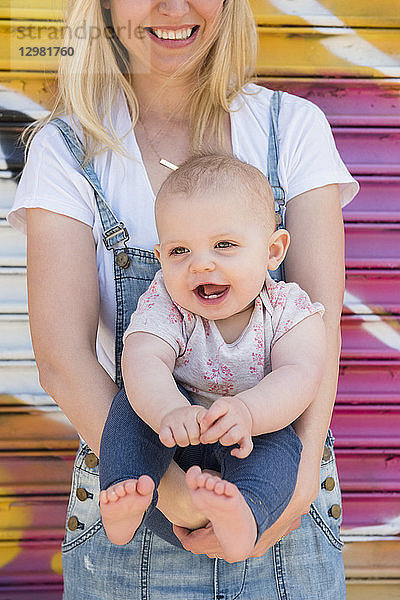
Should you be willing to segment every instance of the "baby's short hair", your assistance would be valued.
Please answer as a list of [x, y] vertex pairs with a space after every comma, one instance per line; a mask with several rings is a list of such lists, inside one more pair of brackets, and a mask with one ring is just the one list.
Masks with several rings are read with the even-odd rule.
[[188, 197], [209, 191], [233, 190], [242, 194], [244, 206], [247, 205], [257, 219], [269, 230], [274, 230], [276, 225], [274, 200], [271, 186], [263, 173], [255, 167], [240, 160], [229, 154], [214, 154], [206, 153], [193, 156], [180, 165], [178, 169], [172, 172], [161, 186], [156, 199], [156, 214], [162, 200], [176, 194], [182, 194]]

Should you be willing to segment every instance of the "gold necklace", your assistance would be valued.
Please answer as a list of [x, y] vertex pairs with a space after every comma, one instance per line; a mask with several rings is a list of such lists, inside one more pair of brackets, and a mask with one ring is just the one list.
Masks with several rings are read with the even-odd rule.
[[147, 141], [153, 153], [157, 158], [160, 164], [168, 168], [169, 169], [174, 171], [178, 169], [178, 166], [171, 162], [166, 159], [160, 157], [159, 153], [156, 151], [152, 143], [145, 126], [139, 115], [138, 120], [142, 127]]

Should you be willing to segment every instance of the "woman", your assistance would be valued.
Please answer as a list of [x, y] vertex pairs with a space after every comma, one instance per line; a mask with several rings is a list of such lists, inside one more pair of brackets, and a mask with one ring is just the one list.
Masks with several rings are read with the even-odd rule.
[[[344, 284], [343, 229], [341, 210], [358, 188], [338, 156], [325, 118], [315, 106], [285, 93], [279, 116], [279, 141], [269, 129], [271, 92], [249, 84], [255, 66], [256, 32], [248, 0], [140, 0], [132, 3], [125, 0], [74, 0], [68, 19], [69, 44], [74, 46], [74, 55], [60, 59], [60, 97], [50, 118], [60, 115], [71, 124], [85, 146], [87, 171], [83, 173], [55, 126], [44, 123], [34, 137], [9, 222], [28, 231], [28, 288], [32, 338], [42, 386], [55, 399], [83, 438], [76, 460], [63, 550], [64, 600], [129, 598], [154, 599], [314, 599], [345, 598], [344, 577], [339, 536], [340, 498], [330, 434], [324, 447], [336, 389], [340, 340], [339, 325]], [[121, 548], [110, 545], [99, 521], [97, 458], [101, 433], [112, 400], [120, 384], [120, 339], [131, 309], [125, 305], [134, 285], [136, 301], [158, 268], [151, 250], [156, 239], [153, 211], [154, 196], [172, 165], [182, 163], [193, 149], [203, 146], [228, 150], [267, 173], [268, 139], [279, 144], [279, 180], [287, 198], [286, 223], [293, 241], [285, 263], [287, 281], [296, 280], [311, 297], [325, 304], [328, 351], [324, 381], [312, 405], [294, 425], [304, 447], [295, 494], [282, 516], [262, 537], [252, 558], [235, 564], [227, 563], [210, 527], [191, 532], [190, 506], [181, 466], [174, 462], [160, 484], [158, 508], [177, 526], [173, 529], [188, 552], [168, 543], [153, 532], [163, 524], [139, 528], [133, 541]], [[73, 34], [83, 22], [93, 34], [89, 41]], [[335, 477], [336, 489], [318, 491], [328, 475]], [[110, 209], [104, 204], [90, 165], [90, 158]], [[128, 243], [123, 227], [113, 229], [121, 220], [130, 236]], [[312, 243], [307, 234], [311, 226], [314, 232]]]

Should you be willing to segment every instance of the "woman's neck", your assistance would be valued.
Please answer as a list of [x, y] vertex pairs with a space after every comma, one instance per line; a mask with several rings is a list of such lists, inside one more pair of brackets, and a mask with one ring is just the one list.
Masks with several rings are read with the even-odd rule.
[[188, 99], [192, 88], [191, 84], [181, 80], [173, 80], [172, 79], [154, 74], [135, 74], [133, 78], [133, 87], [138, 100], [142, 119], [155, 118], [162, 121], [167, 120], [187, 121], [189, 110], [189, 103]]

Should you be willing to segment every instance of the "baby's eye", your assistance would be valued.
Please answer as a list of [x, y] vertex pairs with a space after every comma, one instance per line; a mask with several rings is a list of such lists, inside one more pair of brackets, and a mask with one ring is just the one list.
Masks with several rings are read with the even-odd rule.
[[184, 247], [176, 247], [171, 250], [169, 254], [172, 255], [180, 255], [188, 252], [188, 249]]
[[230, 248], [235, 246], [236, 245], [231, 242], [227, 241], [221, 241], [216, 244], [217, 249], [218, 248]]

